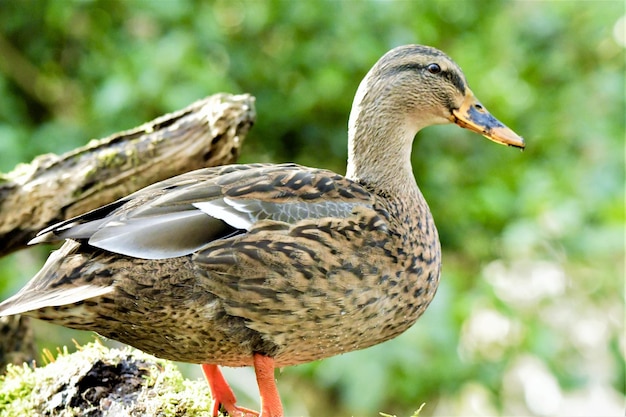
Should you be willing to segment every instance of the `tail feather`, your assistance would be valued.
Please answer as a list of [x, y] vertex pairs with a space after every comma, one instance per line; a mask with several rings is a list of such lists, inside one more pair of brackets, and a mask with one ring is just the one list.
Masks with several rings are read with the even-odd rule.
[[75, 285], [68, 284], [54, 288], [53, 283], [57, 276], [55, 272], [60, 264], [69, 256], [73, 255], [81, 245], [77, 241], [68, 240], [60, 249], [52, 253], [40, 271], [15, 295], [0, 304], [0, 317], [26, 313], [46, 307], [52, 307], [70, 304], [109, 293], [115, 289], [111, 286], [100, 286], [91, 284]]
[[23, 293], [21, 292], [8, 299], [0, 304], [0, 317], [26, 313], [46, 307], [52, 307], [70, 304], [109, 293], [113, 291], [113, 287], [101, 287], [88, 285], [76, 287], [70, 289], [64, 288], [64, 289], [37, 294]]

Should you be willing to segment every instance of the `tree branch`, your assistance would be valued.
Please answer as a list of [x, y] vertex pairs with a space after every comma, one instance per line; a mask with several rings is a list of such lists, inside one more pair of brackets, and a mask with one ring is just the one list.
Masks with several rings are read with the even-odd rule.
[[92, 141], [86, 146], [60, 156], [51, 154], [38, 157], [29, 164], [20, 165], [11, 173], [0, 176], [0, 241], [4, 243], [0, 249], [0, 257], [22, 248], [40, 230], [51, 224], [96, 208], [153, 183], [181, 173], [204, 167], [233, 163], [238, 156], [242, 141], [255, 120], [254, 98], [249, 95], [238, 95], [218, 94], [196, 102], [179, 111], [165, 115], [134, 129], [115, 134], [103, 139]]

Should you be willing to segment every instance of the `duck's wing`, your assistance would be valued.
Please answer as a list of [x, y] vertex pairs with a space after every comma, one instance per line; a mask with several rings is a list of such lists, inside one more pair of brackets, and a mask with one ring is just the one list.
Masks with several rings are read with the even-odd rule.
[[235, 165], [197, 170], [152, 185], [115, 202], [43, 230], [31, 243], [65, 239], [86, 240], [89, 245], [112, 252], [145, 259], [161, 259], [187, 255], [218, 239], [244, 233], [259, 221], [270, 220], [292, 224], [305, 219], [329, 217], [346, 218], [356, 206], [372, 206], [374, 198], [363, 186], [330, 171], [304, 167], [294, 164], [271, 165], [258, 164], [254, 165]]

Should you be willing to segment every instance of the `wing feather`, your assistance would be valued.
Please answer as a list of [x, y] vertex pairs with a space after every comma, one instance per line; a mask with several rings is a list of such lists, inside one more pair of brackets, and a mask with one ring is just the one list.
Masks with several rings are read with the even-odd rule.
[[147, 259], [159, 259], [189, 255], [215, 240], [246, 232], [258, 222], [264, 220], [295, 224], [306, 219], [317, 219], [330, 217], [347, 218], [359, 206], [373, 207], [374, 197], [363, 186], [330, 171], [308, 168], [293, 164], [271, 165], [258, 164], [254, 165], [236, 165], [198, 170], [154, 184], [113, 203], [46, 229], [32, 243], [65, 239], [86, 240], [90, 245], [116, 253]]

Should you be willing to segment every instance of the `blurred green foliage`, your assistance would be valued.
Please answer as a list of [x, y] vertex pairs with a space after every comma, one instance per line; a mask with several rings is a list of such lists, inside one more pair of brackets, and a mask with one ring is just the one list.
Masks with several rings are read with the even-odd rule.
[[[433, 304], [416, 326], [395, 340], [370, 349], [287, 370], [277, 379], [289, 413], [316, 415], [378, 415], [378, 411], [408, 416], [425, 401], [421, 415], [596, 415], [624, 414], [624, 271], [625, 7], [622, 1], [571, 2], [443, 1], [216, 1], [1, 1], [0, 15], [0, 170], [7, 171], [41, 153], [67, 151], [98, 137], [132, 127], [215, 92], [249, 92], [257, 97], [258, 121], [244, 145], [241, 161], [294, 161], [344, 172], [346, 157], [346, 122], [353, 95], [366, 70], [388, 49], [404, 43], [423, 43], [441, 48], [461, 65], [475, 93], [492, 113], [528, 140], [525, 153], [497, 146], [452, 126], [431, 127], [418, 135], [413, 154], [414, 172], [436, 218], [444, 250], [444, 271], [440, 290]], [[0, 293], [8, 297], [43, 263], [41, 250], [16, 254], [0, 262]], [[48, 343], [69, 343], [67, 337], [47, 336]]]

